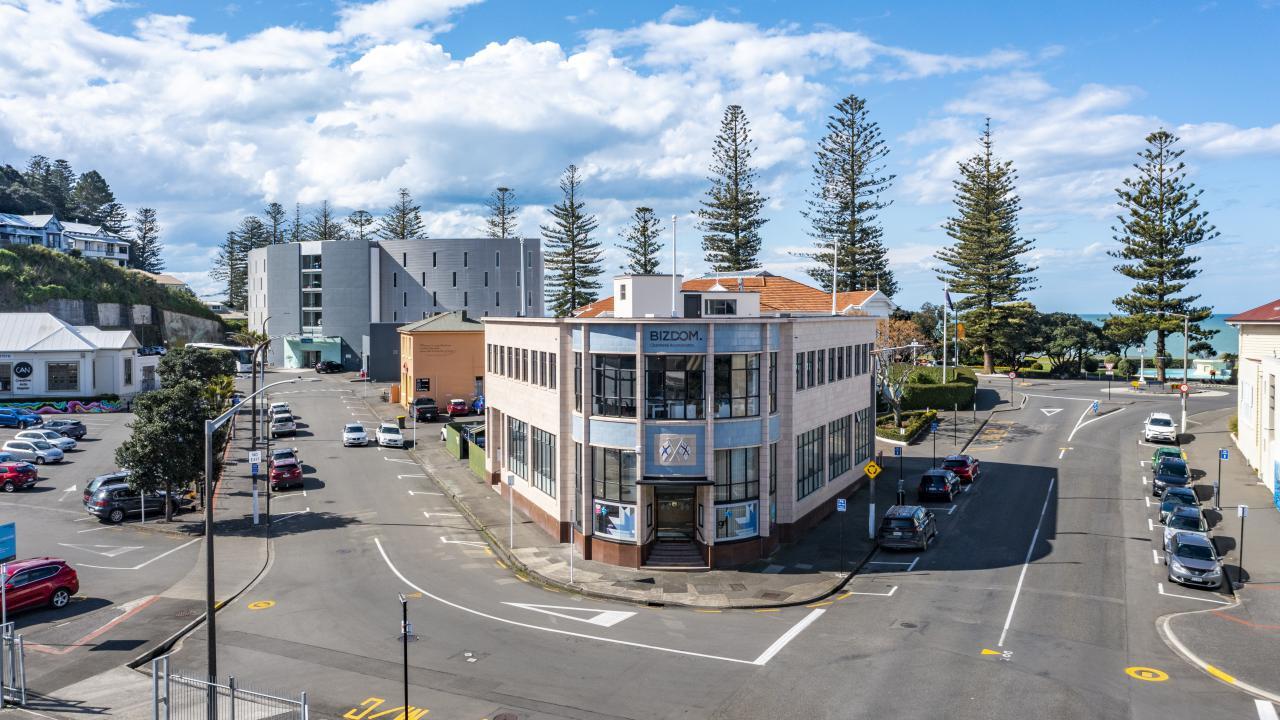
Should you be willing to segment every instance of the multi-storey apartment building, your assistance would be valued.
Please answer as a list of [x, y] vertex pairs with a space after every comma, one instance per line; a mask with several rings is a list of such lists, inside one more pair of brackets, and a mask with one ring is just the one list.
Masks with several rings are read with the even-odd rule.
[[[543, 315], [542, 255], [537, 239], [433, 238], [410, 240], [307, 242], [272, 245], [250, 251], [248, 265], [248, 326], [281, 339], [271, 344], [269, 362], [286, 367], [307, 367], [321, 360], [335, 360], [350, 369], [368, 368], [373, 355], [383, 360], [400, 352], [394, 330], [383, 334], [370, 326], [410, 323], [438, 313], [465, 310], [470, 317]], [[398, 362], [391, 365], [391, 377], [398, 377]], [[372, 344], [385, 337], [387, 341], [375, 349]]]
[[[821, 519], [860, 477], [873, 448], [874, 427], [872, 353], [877, 317], [865, 314], [830, 314], [831, 295], [763, 272], [744, 278], [723, 275], [684, 283], [668, 275], [627, 275], [614, 278], [614, 295], [569, 318], [486, 318], [486, 465], [491, 483], [554, 537], [573, 542], [584, 557], [627, 566], [667, 564], [708, 567], [738, 564], [767, 555], [779, 541], [789, 540]], [[862, 300], [845, 297], [839, 306], [857, 305]]]

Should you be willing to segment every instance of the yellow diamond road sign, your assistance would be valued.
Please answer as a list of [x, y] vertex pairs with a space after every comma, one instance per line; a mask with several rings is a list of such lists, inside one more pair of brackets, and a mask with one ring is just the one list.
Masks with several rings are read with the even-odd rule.
[[882, 468], [874, 461], [869, 461], [864, 469], [866, 474], [873, 479], [881, 472]]

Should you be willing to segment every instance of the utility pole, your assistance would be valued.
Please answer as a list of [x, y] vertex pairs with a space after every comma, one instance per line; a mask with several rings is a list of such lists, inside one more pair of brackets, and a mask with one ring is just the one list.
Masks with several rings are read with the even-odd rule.
[[402, 606], [402, 630], [401, 634], [403, 651], [403, 717], [410, 717], [409, 694], [409, 681], [408, 660], [409, 652], [408, 645], [410, 636], [412, 632], [412, 628], [408, 621], [407, 606], [407, 596], [401, 592], [398, 597]]

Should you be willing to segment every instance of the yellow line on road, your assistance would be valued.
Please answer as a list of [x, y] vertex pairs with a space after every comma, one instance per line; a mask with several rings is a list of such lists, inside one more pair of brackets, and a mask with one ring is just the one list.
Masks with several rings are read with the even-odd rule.
[[1229, 684], [1236, 684], [1236, 679], [1232, 676], [1211, 665], [1206, 664], [1205, 667], [1206, 671], [1215, 677]]
[[495, 563], [499, 568], [503, 569], [507, 569], [507, 567], [501, 560], [495, 559]]
[[833, 604], [833, 601], [824, 601], [807, 605], [804, 607], [811, 608], [815, 608], [822, 607]]
[[777, 612], [781, 611], [777, 608], [760, 608], [753, 611], [759, 613], [770, 612]]
[[722, 611], [718, 609], [695, 609], [695, 612], [704, 613], [721, 613]]
[[835, 598], [838, 600], [844, 600], [852, 596], [854, 594], [851, 592], [846, 592]]

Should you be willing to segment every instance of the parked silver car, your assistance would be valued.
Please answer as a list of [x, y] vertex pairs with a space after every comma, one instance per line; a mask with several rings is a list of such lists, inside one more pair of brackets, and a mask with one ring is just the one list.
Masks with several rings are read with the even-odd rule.
[[57, 463], [63, 461], [63, 452], [46, 441], [40, 440], [12, 440], [4, 443], [3, 450], [13, 455], [18, 459], [38, 464]]
[[15, 439], [21, 440], [38, 441], [44, 441], [53, 445], [64, 452], [77, 448], [77, 442], [72, 438], [64, 436], [53, 430], [35, 429], [21, 431], [15, 435]]
[[291, 436], [296, 435], [296, 425], [292, 415], [287, 414], [274, 416], [271, 420], [270, 427], [270, 432], [273, 439], [287, 434]]
[[1178, 532], [1172, 538], [1166, 560], [1168, 567], [1168, 580], [1176, 583], [1211, 588], [1218, 588], [1223, 584], [1224, 576], [1220, 560], [1212, 543], [1205, 534], [1190, 532]]
[[1170, 551], [1172, 541], [1175, 535], [1191, 533], [1207, 534], [1209, 527], [1199, 507], [1184, 506], [1176, 508], [1164, 519], [1163, 538], [1163, 544], [1166, 552]]
[[368, 433], [362, 425], [357, 423], [349, 423], [344, 426], [343, 433], [343, 443], [344, 447], [351, 446], [367, 446], [369, 441]]

